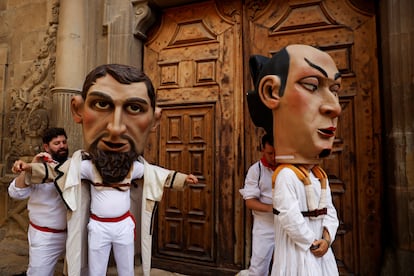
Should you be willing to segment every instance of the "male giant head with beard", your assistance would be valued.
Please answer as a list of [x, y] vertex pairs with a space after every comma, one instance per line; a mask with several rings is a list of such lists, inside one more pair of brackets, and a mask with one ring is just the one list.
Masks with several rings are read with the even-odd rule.
[[76, 123], [82, 124], [85, 150], [89, 152], [94, 163], [106, 183], [116, 183], [123, 179], [129, 171], [131, 164], [143, 152], [151, 129], [156, 126], [160, 116], [159, 112], [155, 105], [156, 99], [154, 88], [149, 78], [137, 68], [125, 65], [115, 64], [107, 64], [98, 67], [90, 72], [85, 80], [81, 95], [74, 97], [72, 101], [72, 114]]
[[[156, 96], [151, 80], [139, 69], [128, 65], [112, 64], [104, 64], [93, 69], [86, 77], [81, 94], [74, 97], [71, 102], [72, 116], [75, 122], [82, 125], [84, 149], [74, 152], [71, 159], [58, 166], [49, 163], [45, 166], [37, 163], [28, 164], [20, 160], [13, 165], [13, 172], [26, 171], [26, 183], [39, 184], [42, 179], [49, 178], [55, 182], [69, 211], [67, 217], [66, 266], [68, 275], [88, 275], [90, 261], [87, 250], [89, 242], [87, 232], [89, 219], [110, 218], [112, 224], [114, 217], [100, 216], [94, 210], [111, 213], [128, 203], [130, 213], [140, 220], [140, 226], [136, 226], [135, 254], [141, 255], [143, 275], [150, 275], [153, 225], [153, 219], [157, 204], [162, 199], [164, 188], [183, 189], [188, 183], [198, 183], [197, 177], [150, 164], [142, 157], [150, 133], [157, 125], [161, 116], [161, 109], [156, 107]], [[130, 207], [128, 199], [119, 200], [125, 193], [116, 193], [115, 191], [121, 190], [130, 192]], [[90, 162], [84, 158], [86, 151], [97, 170], [92, 166], [86, 167]], [[140, 174], [135, 170], [137, 162], [143, 167]], [[105, 196], [95, 196], [104, 189]], [[130, 186], [133, 179], [137, 180], [136, 185]], [[102, 208], [94, 208], [98, 202]], [[121, 218], [125, 222], [124, 215], [115, 218]], [[100, 247], [89, 246], [92, 250]], [[109, 202], [114, 208], [108, 207]], [[115, 227], [108, 227], [104, 229], [112, 229]], [[103, 272], [95, 275], [104, 275]]]

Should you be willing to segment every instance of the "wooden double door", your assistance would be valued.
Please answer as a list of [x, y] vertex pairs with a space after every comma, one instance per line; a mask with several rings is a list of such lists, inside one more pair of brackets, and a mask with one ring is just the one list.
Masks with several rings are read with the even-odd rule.
[[197, 175], [200, 183], [189, 186], [185, 191], [166, 191], [158, 211], [154, 237], [153, 266], [192, 275], [234, 275], [236, 271], [248, 266], [251, 238], [251, 217], [238, 191], [243, 186], [245, 170], [259, 158], [258, 146], [262, 131], [252, 125], [247, 108], [245, 94], [252, 87], [247, 60], [251, 54], [271, 55], [288, 44], [299, 43], [316, 46], [329, 53], [335, 60], [343, 76], [343, 89], [339, 96], [343, 111], [341, 115], [333, 155], [322, 164], [329, 174], [334, 201], [341, 222], [333, 247], [341, 274], [374, 275], [379, 273], [381, 215], [380, 200], [382, 190], [380, 160], [380, 127], [378, 73], [375, 16], [372, 1], [299, 0], [291, 1], [278, 0], [268, 1], [205, 1], [163, 10], [157, 26], [151, 31], [144, 50], [144, 70], [151, 77], [157, 90], [158, 103], [163, 109], [160, 126], [151, 136], [145, 155], [151, 161], [165, 167]]

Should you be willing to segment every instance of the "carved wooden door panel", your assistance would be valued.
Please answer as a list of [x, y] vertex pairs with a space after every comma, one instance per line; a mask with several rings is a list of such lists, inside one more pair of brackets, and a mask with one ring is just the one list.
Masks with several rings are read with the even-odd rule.
[[204, 273], [216, 274], [220, 267], [230, 268], [241, 261], [241, 252], [243, 240], [234, 241], [235, 226], [240, 226], [242, 203], [238, 190], [233, 188], [236, 182], [239, 187], [244, 175], [239, 173], [241, 164], [237, 141], [243, 128], [242, 111], [243, 92], [241, 46], [239, 17], [223, 10], [211, 0], [182, 7], [165, 9], [158, 27], [154, 29], [144, 49], [144, 69], [153, 81], [157, 91], [158, 103], [163, 109], [160, 125], [157, 132], [150, 137], [150, 143], [145, 153], [146, 158], [159, 165], [186, 173], [191, 173], [199, 177], [199, 183], [179, 192], [165, 190], [163, 199], [159, 206], [153, 253], [153, 262], [154, 266], [191, 274], [202, 264]]
[[[246, 43], [245, 60], [251, 54], [260, 54], [270, 56], [288, 44], [299, 43], [313, 45], [327, 52], [334, 58], [343, 77], [340, 99], [343, 111], [339, 120], [339, 127], [332, 156], [329, 160], [325, 160], [323, 165], [329, 175], [333, 197], [340, 221], [340, 225], [333, 248], [341, 274], [378, 275], [381, 248], [380, 243], [381, 216], [380, 205], [380, 165], [379, 146], [380, 126], [378, 78], [377, 72], [375, 15], [368, 1], [311, 1], [307, 0], [297, 1], [274, 0], [268, 2], [250, 1], [247, 5], [247, 16], [249, 24], [244, 26], [245, 41], [260, 41], [260, 43]], [[358, 2], [362, 3], [360, 7], [356, 6]]]
[[178, 253], [192, 259], [200, 259], [211, 262], [213, 261], [213, 247], [211, 243], [214, 239], [213, 216], [213, 189], [212, 182], [214, 169], [212, 165], [213, 141], [215, 126], [213, 118], [214, 112], [213, 104], [179, 107], [164, 107], [162, 115], [162, 126], [160, 130], [160, 144], [166, 146], [159, 153], [161, 163], [167, 168], [173, 168], [182, 172], [190, 172], [199, 177], [199, 183], [191, 185], [183, 191], [170, 191], [165, 194], [160, 209], [158, 223], [158, 236], [157, 243], [158, 252], [166, 256], [174, 256]]

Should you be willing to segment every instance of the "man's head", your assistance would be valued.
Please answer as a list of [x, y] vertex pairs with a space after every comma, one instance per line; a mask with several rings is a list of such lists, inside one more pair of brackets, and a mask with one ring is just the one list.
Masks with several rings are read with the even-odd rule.
[[313, 47], [305, 45], [290, 45], [280, 51], [271, 58], [256, 56], [252, 57], [250, 62], [255, 91], [251, 92], [248, 97], [250, 114], [255, 124], [263, 128], [274, 136], [277, 162], [292, 163], [318, 163], [319, 159], [328, 156], [332, 148], [338, 117], [341, 111], [338, 96], [341, 80], [341, 76], [332, 58], [327, 54]]
[[62, 128], [48, 128], [44, 133], [42, 138], [44, 150], [50, 154], [54, 160], [60, 163], [64, 162], [68, 157], [68, 151], [67, 136], [65, 130]]
[[264, 134], [261, 140], [261, 148], [262, 154], [267, 163], [271, 165], [275, 165], [276, 164], [275, 159], [275, 150], [273, 145], [274, 143], [273, 138], [271, 134]]
[[106, 64], [97, 67], [88, 74], [83, 85], [82, 94], [74, 97], [71, 103], [72, 115], [76, 123], [82, 124], [85, 149], [89, 152], [105, 180], [111, 183], [121, 180], [134, 160], [143, 153], [150, 132], [157, 124], [160, 117], [160, 109], [156, 108], [156, 96], [152, 82], [142, 71], [132, 66], [116, 64]]

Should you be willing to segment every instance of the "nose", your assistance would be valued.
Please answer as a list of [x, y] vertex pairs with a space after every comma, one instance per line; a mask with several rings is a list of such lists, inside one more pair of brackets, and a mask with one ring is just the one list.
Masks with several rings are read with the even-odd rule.
[[320, 111], [323, 115], [328, 116], [332, 118], [335, 118], [339, 116], [341, 112], [341, 107], [339, 101], [338, 96], [329, 91], [325, 97], [324, 98], [323, 102], [320, 107]]
[[109, 122], [107, 127], [109, 132], [111, 136], [118, 136], [125, 132], [126, 130], [126, 126], [123, 119], [123, 115], [122, 108], [115, 108], [113, 115], [112, 121]]

